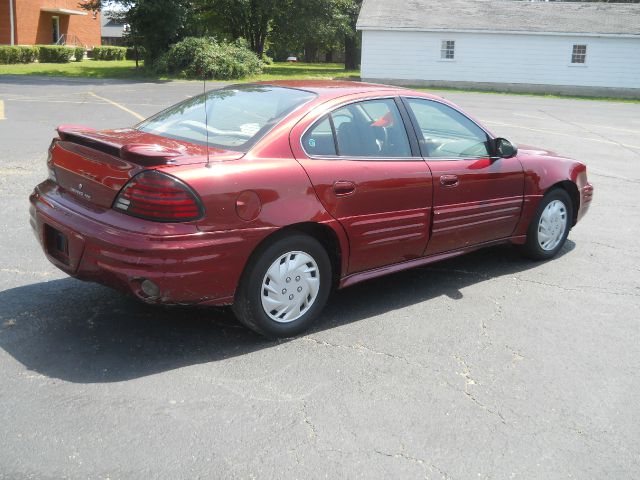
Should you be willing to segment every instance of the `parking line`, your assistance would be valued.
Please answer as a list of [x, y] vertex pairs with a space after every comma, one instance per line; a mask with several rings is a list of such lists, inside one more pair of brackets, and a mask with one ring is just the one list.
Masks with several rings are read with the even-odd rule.
[[123, 105], [120, 104], [111, 100], [100, 96], [92, 92], [88, 92], [88, 94], [94, 97], [104, 101], [130, 114], [136, 118], [140, 120], [144, 120], [146, 118], [141, 115], [129, 109]]
[[2, 100], [0, 100], [0, 120], [4, 120], [6, 119], [5, 115], [4, 106], [4, 101]]
[[526, 118], [536, 119], [545, 120], [549, 120], [549, 118], [547, 117], [536, 116], [527, 114], [515, 113], [511, 113], [515, 116]]
[[[43, 103], [63, 103], [68, 104], [91, 105], [108, 105], [108, 103], [104, 101], [89, 101], [87, 100], [83, 101], [61, 100], [55, 100], [35, 98], [8, 98], [7, 101], [14, 102], [20, 102]], [[130, 105], [159, 108], [165, 108], [167, 105], [157, 104], [135, 103]]]
[[624, 143], [601, 139], [590, 137], [585, 137], [578, 135], [570, 134], [549, 130], [526, 127], [524, 126], [492, 121], [485, 121], [485, 123], [500, 126], [516, 128], [532, 131], [545, 133], [562, 136], [582, 139], [583, 140], [591, 141], [601, 143], [616, 145], [634, 149], [640, 149], [640, 145], [633, 145]]
[[575, 123], [577, 125], [584, 127], [592, 127], [597, 128], [608, 129], [621, 132], [629, 133], [640, 134], [640, 130], [634, 130], [611, 126], [593, 124]]

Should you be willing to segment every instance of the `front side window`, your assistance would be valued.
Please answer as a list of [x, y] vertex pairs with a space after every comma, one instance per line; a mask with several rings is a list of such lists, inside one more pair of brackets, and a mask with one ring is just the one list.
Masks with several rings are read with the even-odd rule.
[[[378, 100], [369, 100], [350, 104], [333, 111], [326, 117], [318, 121], [302, 138], [302, 143], [305, 150], [310, 156], [319, 155], [336, 155], [342, 157], [403, 158], [412, 156], [411, 150], [404, 124], [397, 106], [393, 99], [380, 99]], [[329, 130], [335, 137], [335, 152], [328, 139]]]
[[574, 44], [573, 47], [571, 61], [572, 64], [582, 64], [586, 63], [586, 55], [587, 45], [582, 45]]
[[303, 104], [315, 98], [315, 94], [307, 91], [266, 85], [244, 85], [215, 90], [206, 93], [206, 103], [204, 94], [189, 99], [162, 112], [139, 124], [136, 128], [141, 131], [166, 137], [231, 150], [246, 151], [261, 138], [276, 124], [292, 111]]
[[451, 40], [443, 40], [441, 43], [441, 59], [453, 60], [455, 56], [455, 41]]
[[475, 158], [489, 156], [488, 141], [488, 136], [479, 126], [462, 114], [454, 109], [441, 103], [423, 99], [408, 98], [406, 101], [417, 123], [418, 129], [417, 134], [423, 157], [452, 159], [457, 158]]

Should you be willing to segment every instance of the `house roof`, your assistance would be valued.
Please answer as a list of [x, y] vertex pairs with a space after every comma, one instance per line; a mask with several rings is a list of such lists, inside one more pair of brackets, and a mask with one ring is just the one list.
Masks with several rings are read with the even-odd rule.
[[356, 26], [360, 30], [453, 31], [482, 31], [489, 32], [585, 34], [591, 35], [640, 36], [640, 4], [592, 2], [538, 2], [507, 0], [450, 0], [445, 2], [436, 0], [364, 0]]
[[108, 12], [101, 16], [101, 37], [122, 37], [124, 32], [124, 24], [116, 20], [110, 18]]

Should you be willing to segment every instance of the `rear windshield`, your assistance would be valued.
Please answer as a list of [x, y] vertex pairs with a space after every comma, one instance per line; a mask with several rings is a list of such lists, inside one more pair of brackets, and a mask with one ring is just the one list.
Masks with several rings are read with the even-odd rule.
[[229, 87], [208, 92], [204, 94], [194, 97], [169, 108], [140, 123], [136, 128], [141, 131], [166, 137], [231, 150], [246, 151], [271, 129], [277, 123], [290, 112], [313, 99], [315, 94], [307, 91], [266, 85], [246, 85]]

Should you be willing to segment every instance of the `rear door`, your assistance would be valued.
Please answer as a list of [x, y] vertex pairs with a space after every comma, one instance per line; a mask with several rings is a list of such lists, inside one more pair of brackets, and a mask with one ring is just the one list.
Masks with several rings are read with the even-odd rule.
[[308, 174], [319, 198], [328, 212], [342, 224], [350, 240], [349, 274], [420, 257], [427, 246], [432, 196], [432, 181], [429, 169], [419, 152], [415, 138], [411, 141], [405, 127], [411, 125], [401, 104], [393, 98], [380, 98], [349, 103], [337, 107], [313, 123], [302, 121], [292, 132], [292, 147], [297, 158]]
[[403, 98], [414, 125], [421, 151], [433, 175], [434, 191], [431, 239], [425, 254], [430, 255], [507, 237], [512, 234], [519, 220], [523, 202], [524, 175], [522, 165], [517, 158], [492, 158], [488, 134], [473, 121], [455, 109], [443, 103], [422, 98]]

